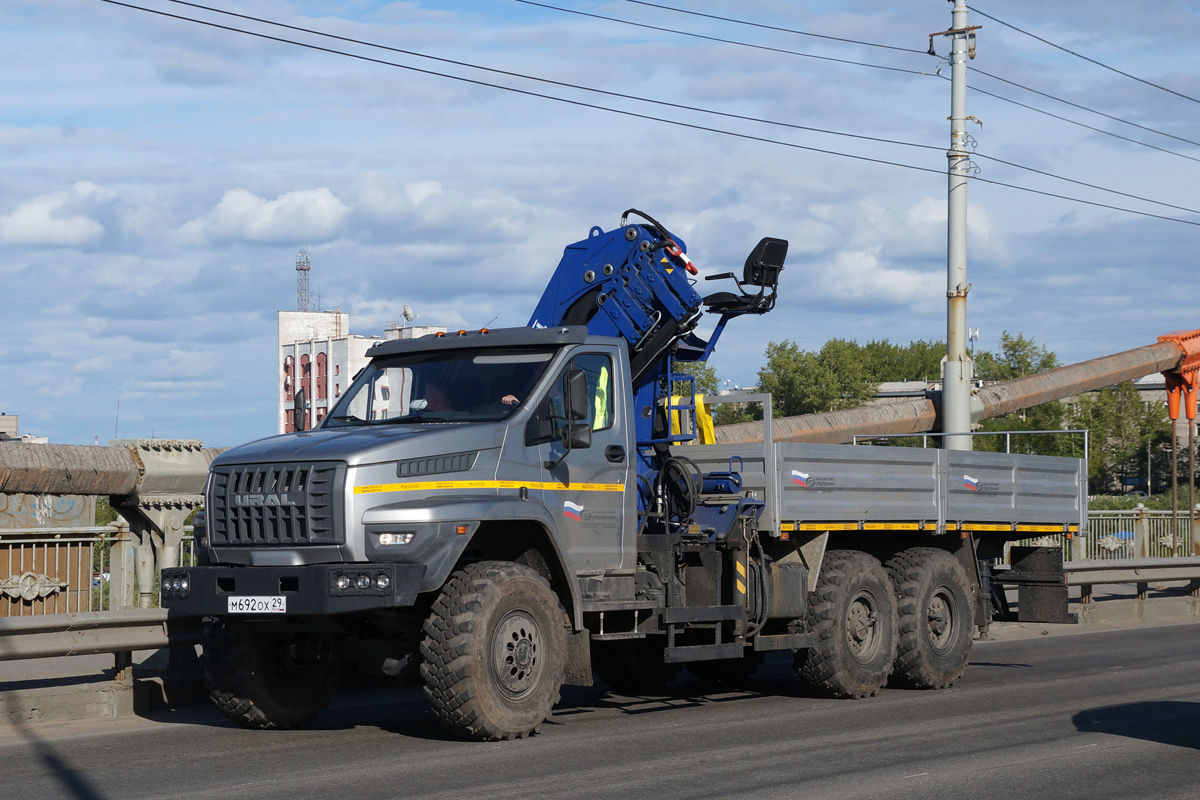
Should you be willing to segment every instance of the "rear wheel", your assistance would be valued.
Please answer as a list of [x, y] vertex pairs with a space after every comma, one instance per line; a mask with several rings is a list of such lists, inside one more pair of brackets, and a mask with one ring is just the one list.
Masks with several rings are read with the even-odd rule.
[[536, 733], [558, 700], [566, 653], [565, 612], [546, 580], [530, 567], [507, 562], [479, 562], [460, 569], [447, 581], [424, 626], [421, 673], [435, 713], [444, 728], [457, 735], [476, 740], [518, 739]]
[[320, 640], [317, 634], [265, 631], [242, 619], [220, 617], [205, 621], [202, 636], [201, 674], [212, 700], [225, 715], [243, 727], [263, 729], [289, 728], [311, 720], [327, 705], [336, 685], [338, 662], [318, 658]]
[[899, 553], [888, 562], [887, 567], [896, 590], [899, 606], [899, 637], [892, 682], [906, 688], [937, 689], [949, 687], [961, 676], [967, 665], [972, 645], [973, 613], [968, 579], [961, 563], [948, 552], [937, 548], [913, 548]]
[[891, 671], [896, 648], [897, 611], [895, 595], [886, 572], [878, 560], [862, 551], [829, 551], [825, 557], [807, 616], [808, 628], [819, 636], [818, 645], [796, 654], [795, 661], [799, 677], [819, 693], [832, 697], [859, 698], [875, 695], [886, 682]]

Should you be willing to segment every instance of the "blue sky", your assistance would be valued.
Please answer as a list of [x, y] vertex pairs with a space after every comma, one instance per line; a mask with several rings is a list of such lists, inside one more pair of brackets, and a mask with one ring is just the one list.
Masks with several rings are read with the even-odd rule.
[[[331, 46], [372, 57], [692, 124], [933, 169], [925, 173], [640, 120], [215, 30], [91, 0], [8, 1], [0, 10], [0, 280], [5, 296], [0, 411], [21, 415], [22, 429], [64, 444], [111, 439], [120, 397], [120, 435], [192, 438], [227, 446], [274, 431], [275, 311], [295, 308], [295, 249], [311, 245], [313, 294], [353, 315], [354, 333], [379, 333], [407, 302], [431, 325], [523, 325], [565, 246], [637, 206], [680, 233], [704, 273], [735, 270], [761, 235], [790, 239], [791, 250], [775, 312], [731, 324], [714, 361], [721, 378], [753, 384], [767, 342], [789, 339], [814, 349], [830, 338], [940, 339], [945, 333], [945, 175], [950, 84], [936, 76], [884, 71], [681, 36], [514, 2], [243, 2], [240, 12], [435, 56], [602, 89], [622, 96], [599, 96], [343, 43]], [[1160, 333], [1198, 326], [1197, 228], [974, 183], [970, 190], [970, 324], [982, 328], [981, 346], [994, 347], [1001, 330], [1031, 334], [1069, 363], [1149, 343]], [[1083, 112], [973, 73], [971, 85], [1177, 154], [1137, 146], [975, 93], [967, 98], [980, 153], [1167, 203], [1199, 208], [1200, 147]], [[1200, 7], [1185, 2], [980, 2], [980, 10], [1151, 81], [1200, 98]], [[1200, 105], [1083, 62], [978, 16], [976, 68], [1171, 135], [1200, 140]], [[677, 0], [687, 10], [924, 51], [929, 32], [949, 27], [948, 2], [798, 3], [779, 0]], [[551, 5], [761, 46], [933, 73], [939, 59], [732, 24], [622, 1], [548, 0]], [[1061, 183], [979, 158], [982, 177], [1200, 222], [1200, 216]], [[642, 97], [751, 117], [924, 144], [935, 149], [899, 147], [650, 105]], [[277, 30], [160, 0], [130, 0], [151, 8], [278, 34]], [[330, 41], [292, 32], [281, 35], [330, 47]]]

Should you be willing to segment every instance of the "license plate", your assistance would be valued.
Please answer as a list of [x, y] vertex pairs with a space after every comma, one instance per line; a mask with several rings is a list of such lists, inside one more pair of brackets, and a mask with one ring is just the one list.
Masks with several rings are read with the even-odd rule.
[[230, 596], [228, 600], [228, 613], [286, 613], [286, 596]]

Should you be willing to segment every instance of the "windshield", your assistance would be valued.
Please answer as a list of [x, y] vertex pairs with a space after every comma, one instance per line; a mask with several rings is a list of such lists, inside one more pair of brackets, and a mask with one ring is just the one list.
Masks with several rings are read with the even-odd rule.
[[525, 403], [554, 355], [554, 350], [463, 350], [405, 355], [373, 359], [322, 423], [322, 428], [374, 424], [396, 424], [434, 422], [493, 421], [505, 419]]

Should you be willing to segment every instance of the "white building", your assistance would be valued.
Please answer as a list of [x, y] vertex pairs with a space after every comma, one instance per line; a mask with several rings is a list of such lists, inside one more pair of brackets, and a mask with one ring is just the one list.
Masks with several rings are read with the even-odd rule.
[[397, 323], [390, 323], [384, 337], [349, 334], [350, 315], [335, 309], [331, 311], [278, 311], [278, 383], [279, 389], [278, 428], [281, 433], [294, 431], [294, 392], [301, 388], [305, 390], [309, 411], [308, 428], [320, 422], [335, 404], [357, 374], [369, 361], [366, 352], [374, 343], [383, 339], [407, 339], [445, 331], [445, 327], [429, 326], [400, 327]]

